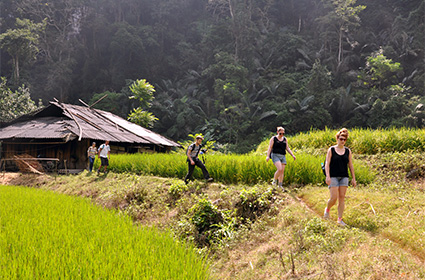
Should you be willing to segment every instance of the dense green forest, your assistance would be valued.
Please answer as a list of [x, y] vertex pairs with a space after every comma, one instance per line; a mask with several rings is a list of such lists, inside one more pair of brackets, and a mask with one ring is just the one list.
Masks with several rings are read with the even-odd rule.
[[[425, 127], [425, 53], [425, 6], [422, 0], [175, 0], [2, 0], [0, 21], [1, 75], [3, 80], [1, 97], [16, 95], [30, 95], [33, 100], [41, 100], [45, 105], [54, 98], [70, 103], [79, 104], [79, 99], [92, 103], [108, 92], [108, 97], [96, 106], [126, 118], [133, 108], [140, 107], [142, 102], [133, 98], [129, 87], [135, 80], [145, 79], [156, 88], [153, 101], [144, 108], [158, 118], [152, 129], [175, 140], [185, 140], [188, 134], [198, 132], [236, 152], [248, 152], [280, 124], [291, 134], [315, 128], [334, 127], [369, 127], [373, 128], [394, 126]], [[0, 99], [0, 111], [6, 109], [4, 100]]]

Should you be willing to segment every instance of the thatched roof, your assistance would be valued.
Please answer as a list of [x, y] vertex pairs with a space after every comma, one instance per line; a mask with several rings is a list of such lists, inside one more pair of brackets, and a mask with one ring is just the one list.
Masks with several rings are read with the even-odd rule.
[[167, 147], [180, 147], [179, 144], [159, 134], [128, 121], [120, 117], [108, 112], [92, 108], [55, 102], [51, 102], [48, 106], [32, 113], [20, 117], [10, 122], [1, 124], [0, 127], [0, 140], [13, 139], [57, 139], [66, 142], [75, 139], [87, 139], [116, 142], [140, 144], [152, 144]]

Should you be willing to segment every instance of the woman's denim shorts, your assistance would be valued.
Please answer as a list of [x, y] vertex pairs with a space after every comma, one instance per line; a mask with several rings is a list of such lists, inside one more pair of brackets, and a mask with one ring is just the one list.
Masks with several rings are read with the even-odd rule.
[[347, 177], [331, 177], [331, 182], [328, 188], [333, 187], [348, 186], [349, 180], [349, 178]]
[[283, 164], [284, 164], [288, 163], [286, 161], [286, 156], [281, 154], [271, 153], [271, 158], [273, 162], [274, 163], [278, 161], [279, 161]]

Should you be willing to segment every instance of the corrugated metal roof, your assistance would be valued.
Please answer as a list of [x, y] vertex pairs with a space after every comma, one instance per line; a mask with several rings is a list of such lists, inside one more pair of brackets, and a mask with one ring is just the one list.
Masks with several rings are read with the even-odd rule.
[[0, 128], [0, 140], [15, 138], [54, 139], [62, 139], [66, 141], [70, 138], [70, 134], [72, 134], [72, 139], [81, 135], [81, 139], [108, 140], [114, 142], [136, 143], [143, 144], [152, 144], [171, 147], [181, 147], [177, 143], [149, 130], [121, 118], [108, 112], [91, 108], [55, 102], [50, 102], [51, 106], [55, 106], [62, 109], [62, 116], [51, 116], [45, 117], [46, 113], [55, 111], [46, 109], [11, 122], [10, 124]]
[[117, 116], [107, 112], [104, 111], [100, 113], [113, 122], [117, 124], [128, 131], [130, 131], [136, 135], [148, 140], [149, 141], [156, 144], [168, 146], [172, 146], [174, 142], [173, 142], [162, 136], [138, 125], [127, 121]]
[[26, 122], [20, 122], [0, 129], [0, 139], [17, 138], [25, 138], [52, 139], [63, 138], [67, 137], [69, 133], [71, 133], [69, 121], [65, 120], [55, 117], [46, 117], [37, 119]]

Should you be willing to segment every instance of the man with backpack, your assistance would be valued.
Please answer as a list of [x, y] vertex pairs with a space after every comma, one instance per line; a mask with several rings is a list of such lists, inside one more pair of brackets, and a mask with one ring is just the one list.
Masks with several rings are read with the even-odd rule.
[[189, 180], [191, 180], [192, 175], [194, 171], [195, 166], [198, 166], [202, 171], [204, 178], [209, 182], [213, 181], [213, 178], [211, 178], [204, 164], [198, 157], [199, 154], [203, 145], [202, 146], [203, 137], [199, 135], [196, 138], [195, 142], [188, 146], [187, 153], [186, 152], [187, 157], [188, 167], [188, 172], [184, 179], [185, 183], [188, 184]]

